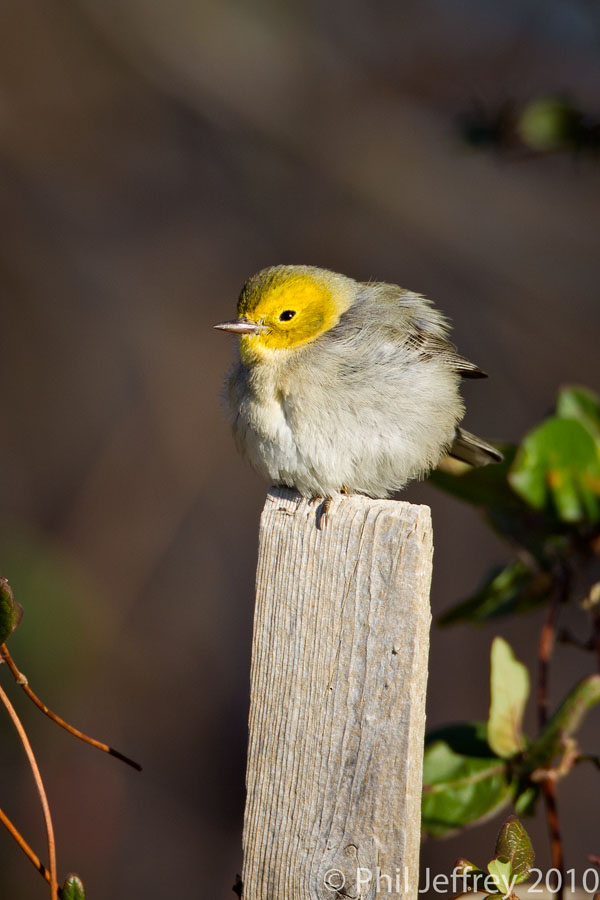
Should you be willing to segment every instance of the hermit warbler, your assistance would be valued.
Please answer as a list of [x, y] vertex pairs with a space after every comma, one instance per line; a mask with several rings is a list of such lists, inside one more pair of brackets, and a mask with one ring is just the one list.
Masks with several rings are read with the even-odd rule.
[[358, 493], [381, 499], [404, 487], [409, 480], [424, 476], [446, 453], [478, 467], [503, 458], [495, 448], [457, 426], [465, 412], [459, 389], [460, 377], [485, 377], [483, 370], [459, 355], [447, 337], [448, 323], [426, 298], [392, 284], [363, 282], [317, 267], [282, 265], [260, 271], [244, 285], [238, 303], [237, 318], [214, 327], [241, 336], [239, 359], [227, 379], [227, 398], [237, 447], [257, 471], [272, 483], [292, 487], [307, 497], [330, 498], [340, 493]]

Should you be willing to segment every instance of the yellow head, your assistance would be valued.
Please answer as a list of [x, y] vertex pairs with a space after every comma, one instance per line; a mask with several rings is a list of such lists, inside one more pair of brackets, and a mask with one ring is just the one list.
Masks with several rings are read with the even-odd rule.
[[352, 280], [325, 270], [306, 266], [279, 266], [263, 270], [255, 275], [244, 285], [238, 303], [238, 319], [218, 324], [216, 328], [241, 335], [241, 354], [244, 362], [252, 362], [264, 358], [274, 352], [293, 349], [317, 338], [336, 324], [352, 302]]

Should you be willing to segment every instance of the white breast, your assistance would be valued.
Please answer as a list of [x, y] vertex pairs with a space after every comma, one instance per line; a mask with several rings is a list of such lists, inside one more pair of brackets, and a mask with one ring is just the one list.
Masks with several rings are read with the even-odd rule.
[[298, 453], [294, 436], [286, 415], [282, 395], [269, 372], [259, 372], [260, 384], [240, 383], [240, 370], [233, 372], [230, 381], [230, 389], [232, 410], [235, 414], [233, 425], [235, 438], [240, 451], [264, 478], [274, 483], [293, 483], [298, 466]]

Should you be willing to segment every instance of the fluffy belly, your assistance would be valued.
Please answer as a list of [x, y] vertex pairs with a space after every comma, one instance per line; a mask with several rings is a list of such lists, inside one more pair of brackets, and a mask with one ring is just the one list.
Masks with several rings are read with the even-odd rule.
[[259, 473], [270, 482], [294, 487], [308, 497], [327, 497], [345, 491], [381, 498], [401, 489], [411, 479], [420, 476], [433, 465], [453, 437], [454, 426], [441, 430], [433, 448], [424, 453], [396, 423], [383, 420], [376, 426], [365, 428], [355, 422], [341, 423], [331, 416], [327, 423], [294, 429], [282, 404], [276, 402], [249, 409], [237, 418], [236, 437], [240, 450]]
[[276, 484], [283, 483], [292, 486], [294, 476], [298, 468], [298, 452], [295, 439], [281, 402], [274, 398], [267, 402], [258, 403], [251, 399], [247, 399], [241, 405], [234, 426], [235, 437], [240, 451], [262, 476]]
[[[273, 385], [263, 383], [258, 390], [238, 379], [235, 385], [232, 408], [236, 441], [241, 452], [261, 475], [270, 482], [294, 487], [307, 497], [327, 497], [343, 491], [366, 494], [373, 497], [385, 497], [403, 488], [408, 481], [421, 476], [435, 466], [453, 439], [460, 406], [456, 402], [456, 389], [447, 378], [434, 393], [430, 391], [426, 397], [410, 397], [410, 402], [395, 401], [369, 405], [359, 396], [353, 404], [354, 394], [339, 393], [336, 398], [333, 384], [319, 391], [313, 383], [309, 392], [296, 391], [286, 396]], [[397, 385], [393, 391], [403, 397]]]

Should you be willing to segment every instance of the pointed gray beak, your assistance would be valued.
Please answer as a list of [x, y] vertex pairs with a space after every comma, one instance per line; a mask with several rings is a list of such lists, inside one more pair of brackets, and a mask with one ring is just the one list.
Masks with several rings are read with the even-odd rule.
[[236, 334], [258, 334], [266, 330], [266, 327], [262, 324], [251, 321], [244, 317], [220, 323], [213, 326], [216, 329], [225, 331]]

